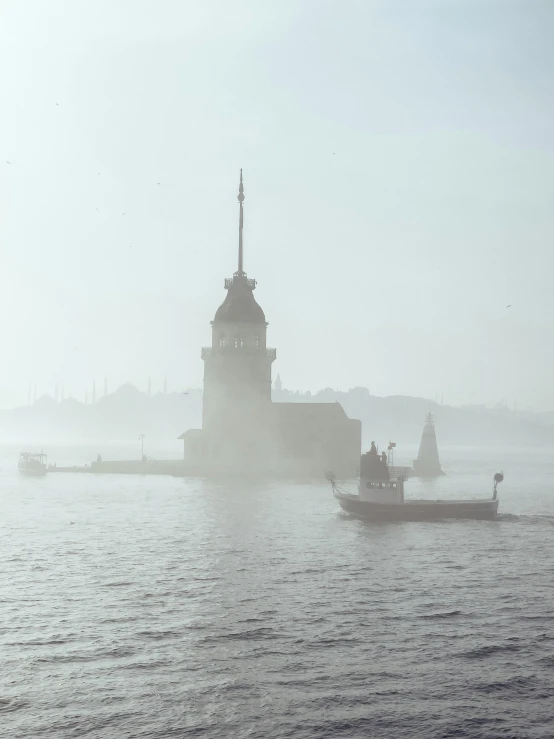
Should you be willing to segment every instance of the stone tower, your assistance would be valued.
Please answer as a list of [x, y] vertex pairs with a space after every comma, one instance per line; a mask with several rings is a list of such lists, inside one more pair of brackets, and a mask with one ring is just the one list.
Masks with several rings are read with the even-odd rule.
[[434, 418], [430, 412], [426, 415], [426, 421], [423, 430], [417, 459], [413, 463], [414, 476], [431, 477], [439, 476], [445, 474], [441, 469], [434, 426]]
[[243, 268], [244, 189], [241, 169], [238, 199], [239, 203], [239, 225], [238, 268], [232, 278], [225, 279], [226, 297], [216, 312], [212, 323], [212, 345], [201, 350], [204, 364], [203, 411], [203, 430], [214, 444], [214, 450], [221, 445], [217, 441], [251, 441], [257, 437], [265, 419], [271, 402], [271, 366], [276, 357], [276, 350], [266, 348], [266, 336], [267, 324], [263, 310], [253, 297], [256, 281], [248, 278]]

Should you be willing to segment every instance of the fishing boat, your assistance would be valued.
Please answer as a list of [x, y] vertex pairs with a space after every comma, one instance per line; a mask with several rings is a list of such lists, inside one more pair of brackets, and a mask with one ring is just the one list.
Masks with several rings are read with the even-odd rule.
[[47, 455], [43, 453], [39, 453], [21, 452], [19, 458], [18, 469], [21, 474], [33, 476], [39, 476], [46, 475], [47, 471]]
[[499, 504], [497, 486], [504, 478], [502, 473], [495, 473], [493, 480], [493, 492], [491, 498], [458, 499], [454, 500], [444, 499], [405, 499], [404, 484], [409, 472], [409, 468], [401, 468], [387, 467], [385, 459], [375, 458], [377, 453], [371, 451], [366, 455], [362, 455], [358, 494], [353, 494], [341, 489], [337, 483], [333, 473], [327, 473], [326, 478], [330, 481], [334, 496], [343, 510], [358, 517], [378, 521], [425, 521], [447, 519], [479, 519], [490, 520], [496, 518]]

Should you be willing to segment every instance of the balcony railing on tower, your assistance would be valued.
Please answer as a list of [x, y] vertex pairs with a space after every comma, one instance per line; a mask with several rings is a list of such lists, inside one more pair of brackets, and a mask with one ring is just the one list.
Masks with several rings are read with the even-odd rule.
[[276, 358], [276, 349], [252, 346], [233, 346], [209, 347], [202, 347], [201, 356], [203, 360], [219, 355], [237, 356], [238, 355], [265, 356], [273, 362]]
[[[253, 291], [256, 287], [256, 280], [254, 279], [245, 278], [245, 282]], [[224, 287], [225, 289], [229, 289], [232, 285], [235, 279], [235, 277], [231, 278], [225, 278], [224, 283]]]

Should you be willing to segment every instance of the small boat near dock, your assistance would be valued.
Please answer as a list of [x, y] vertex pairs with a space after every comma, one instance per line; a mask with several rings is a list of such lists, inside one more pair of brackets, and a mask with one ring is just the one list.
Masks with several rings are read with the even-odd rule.
[[377, 460], [369, 461], [368, 456], [377, 456], [370, 453], [362, 456], [361, 474], [358, 486], [358, 494], [353, 494], [341, 489], [337, 483], [334, 474], [330, 472], [325, 476], [331, 484], [334, 496], [343, 510], [358, 517], [376, 521], [429, 521], [445, 519], [468, 519], [491, 520], [496, 518], [499, 504], [497, 486], [503, 479], [503, 473], [494, 474], [492, 498], [458, 499], [405, 499], [404, 484], [408, 476], [406, 468], [388, 468], [382, 462], [377, 475]]
[[18, 465], [18, 469], [21, 474], [32, 476], [42, 476], [47, 474], [47, 455], [42, 452], [40, 453], [21, 452], [20, 455]]

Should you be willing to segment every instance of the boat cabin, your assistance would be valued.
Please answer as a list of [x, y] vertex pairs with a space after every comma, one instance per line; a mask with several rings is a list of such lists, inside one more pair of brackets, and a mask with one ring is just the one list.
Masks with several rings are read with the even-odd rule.
[[359, 485], [359, 496], [361, 500], [368, 502], [387, 504], [400, 504], [404, 503], [404, 479], [391, 479], [384, 481], [376, 481], [361, 478]]
[[37, 475], [46, 474], [47, 468], [47, 455], [43, 453], [37, 453], [21, 452], [20, 454], [18, 466], [19, 471], [24, 474]]

